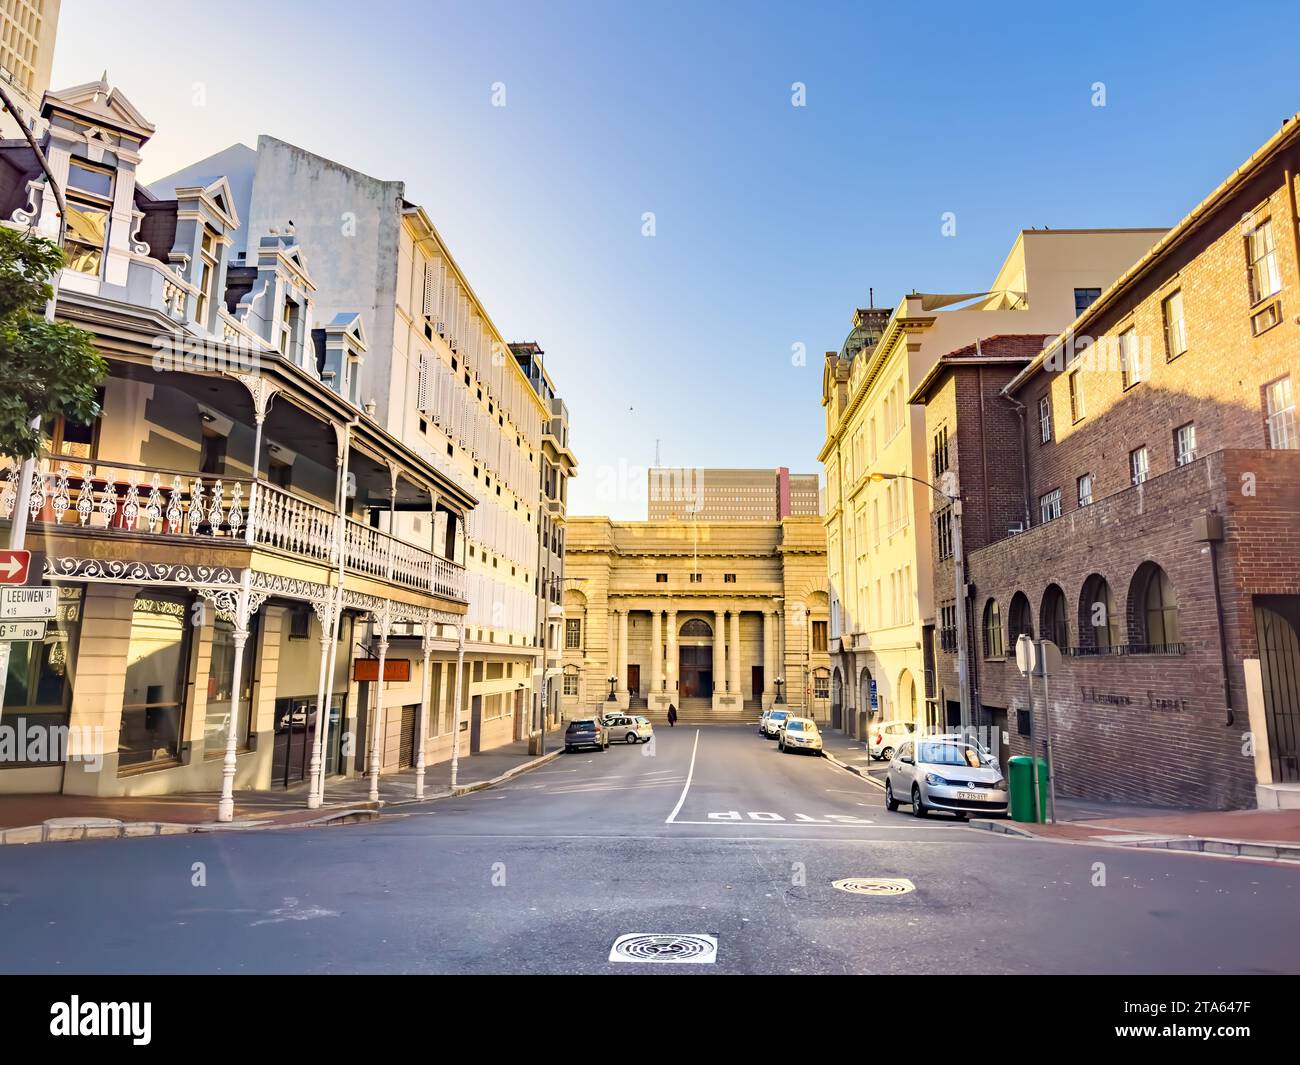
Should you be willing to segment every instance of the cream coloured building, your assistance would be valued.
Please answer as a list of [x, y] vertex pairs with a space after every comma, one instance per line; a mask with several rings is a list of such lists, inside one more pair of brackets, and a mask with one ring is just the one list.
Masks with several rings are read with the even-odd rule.
[[[467, 514], [455, 557], [463, 567], [465, 600], [461, 754], [476, 752], [524, 738], [536, 728], [533, 693], [539, 690], [543, 660], [539, 624], [539, 547], [549, 524], [542, 492], [544, 447], [553, 419], [551, 404], [534, 387], [427, 212], [408, 199], [405, 183], [373, 177], [271, 136], [261, 135], [255, 150], [236, 144], [153, 185], [156, 191], [193, 183], [214, 170], [228, 174], [249, 234], [282, 231], [289, 224], [313, 266], [315, 320], [328, 323], [350, 308], [359, 308], [368, 350], [349, 387], [352, 400], [421, 459], [479, 501]], [[418, 632], [381, 621], [362, 630], [370, 655], [415, 659], [409, 679], [382, 684], [383, 718], [402, 723], [384, 743], [384, 770], [403, 768], [413, 760], [415, 715], [425, 680]], [[442, 638], [435, 643], [427, 677], [433, 708], [424, 739], [429, 759], [449, 758], [454, 744], [451, 723], [459, 645]], [[390, 513], [383, 507], [374, 519], [377, 529], [417, 542], [447, 537], [446, 520], [397, 500]], [[237, 238], [231, 250], [235, 274], [252, 252]], [[325, 372], [342, 375], [348, 367], [326, 360]]]
[[61, 0], [0, 0], [0, 77], [20, 114], [18, 118], [6, 112], [0, 116], [0, 137], [18, 138], [23, 135], [17, 125], [18, 120], [30, 127], [38, 120], [43, 93], [49, 88]]
[[676, 521], [616, 522], [604, 517], [570, 517], [567, 528], [562, 706], [566, 718], [596, 710], [610, 702], [662, 716], [673, 703], [684, 720], [751, 720], [778, 700], [829, 719], [828, 597], [823, 530], [818, 517], [788, 517], [779, 521], [686, 522]]
[[[933, 585], [929, 523], [938, 497], [922, 481], [931, 481], [923, 409], [907, 403], [917, 384], [942, 355], [986, 337], [1015, 333], [1054, 336], [1161, 237], [1163, 229], [1129, 230], [1032, 230], [1020, 232], [988, 291], [955, 295], [909, 294], [895, 309], [859, 308], [841, 351], [826, 353], [822, 393], [827, 438], [819, 455], [825, 470], [825, 522], [830, 598], [833, 724], [861, 737], [870, 718], [933, 719], [937, 713], [927, 678], [932, 667], [936, 591]], [[897, 480], [872, 481], [873, 472], [896, 474]]]

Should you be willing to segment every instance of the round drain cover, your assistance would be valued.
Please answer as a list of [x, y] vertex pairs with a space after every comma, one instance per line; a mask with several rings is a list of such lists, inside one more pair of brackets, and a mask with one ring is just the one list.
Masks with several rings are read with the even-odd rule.
[[716, 937], [708, 935], [684, 934], [630, 934], [619, 937], [614, 944], [610, 956], [610, 961], [654, 963], [708, 963], [715, 961], [717, 949]]
[[853, 877], [832, 882], [834, 887], [845, 892], [874, 896], [896, 896], [914, 891], [915, 885], [908, 879], [900, 878]]

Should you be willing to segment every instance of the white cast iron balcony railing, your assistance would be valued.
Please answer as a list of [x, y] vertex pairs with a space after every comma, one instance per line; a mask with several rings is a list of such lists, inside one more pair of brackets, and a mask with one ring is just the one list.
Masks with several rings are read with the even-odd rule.
[[[38, 465], [30, 496], [29, 521], [62, 528], [97, 530], [134, 537], [170, 537], [219, 543], [241, 542], [330, 566], [338, 565], [335, 512], [259, 479], [208, 476], [127, 463], [46, 456]], [[429, 551], [349, 518], [344, 520], [345, 570], [444, 598], [464, 599], [464, 567]], [[17, 492], [18, 464], [0, 458], [0, 520], [12, 518]]]

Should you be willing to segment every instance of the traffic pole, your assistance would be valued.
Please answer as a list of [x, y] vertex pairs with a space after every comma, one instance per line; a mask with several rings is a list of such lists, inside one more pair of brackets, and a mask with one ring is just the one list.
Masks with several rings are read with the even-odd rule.
[[1044, 696], [1046, 755], [1048, 778], [1048, 821], [1052, 824], [1056, 824], [1055, 805], [1055, 777], [1052, 742], [1051, 708], [1048, 678], [1049, 674], [1047, 657], [1043, 640], [1040, 636], [1039, 643], [1039, 661], [1042, 672]]

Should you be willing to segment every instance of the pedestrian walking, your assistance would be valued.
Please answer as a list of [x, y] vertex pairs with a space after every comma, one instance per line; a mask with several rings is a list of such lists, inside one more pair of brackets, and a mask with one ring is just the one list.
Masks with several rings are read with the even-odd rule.
[[671, 727], [674, 727], [677, 719], [677, 711], [674, 705], [670, 703], [667, 714], [668, 721]]

